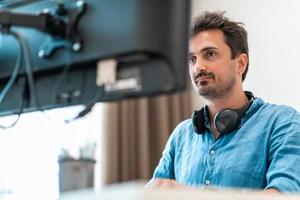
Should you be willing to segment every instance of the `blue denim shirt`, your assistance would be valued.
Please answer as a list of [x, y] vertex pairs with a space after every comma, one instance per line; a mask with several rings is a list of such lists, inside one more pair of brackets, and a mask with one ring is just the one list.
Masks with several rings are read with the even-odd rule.
[[239, 127], [235, 130], [228, 134], [221, 134], [216, 140], [209, 128], [209, 120], [206, 113], [206, 125], [207, 129], [204, 134], [196, 134], [193, 129], [191, 118], [182, 122], [175, 128], [168, 141], [164, 150], [163, 155], [154, 173], [153, 178], [165, 178], [174, 179], [180, 183], [192, 186], [201, 186], [208, 185], [218, 187], [230, 187], [262, 189], [274, 188], [283, 192], [300, 192], [300, 114], [294, 109], [287, 106], [282, 106], [265, 103], [261, 98], [256, 98], [242, 119]]

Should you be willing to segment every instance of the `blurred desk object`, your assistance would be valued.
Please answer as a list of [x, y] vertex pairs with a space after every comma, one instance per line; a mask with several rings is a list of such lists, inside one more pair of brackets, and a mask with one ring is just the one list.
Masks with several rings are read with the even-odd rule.
[[134, 182], [132, 183], [126, 183], [115, 185], [110, 186], [105, 188], [98, 192], [94, 192], [93, 190], [84, 190], [73, 192], [68, 192], [63, 194], [60, 199], [63, 200], [129, 200], [300, 200], [300, 195], [287, 195], [265, 194], [250, 191], [240, 190], [225, 190], [219, 191], [213, 190], [183, 189], [175, 190], [153, 189], [144, 189], [143, 186], [144, 184], [140, 182]]
[[87, 159], [74, 159], [68, 158], [70, 159], [60, 159], [59, 162], [59, 189], [60, 193], [63, 192], [85, 188], [93, 188], [94, 184], [94, 168], [95, 160]]

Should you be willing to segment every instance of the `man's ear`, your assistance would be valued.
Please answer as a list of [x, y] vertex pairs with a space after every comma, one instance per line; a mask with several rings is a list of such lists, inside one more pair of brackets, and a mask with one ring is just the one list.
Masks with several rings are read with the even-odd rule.
[[239, 74], [242, 75], [246, 69], [248, 62], [248, 58], [247, 54], [243, 53], [241, 53], [237, 58], [238, 65], [238, 69], [237, 69]]

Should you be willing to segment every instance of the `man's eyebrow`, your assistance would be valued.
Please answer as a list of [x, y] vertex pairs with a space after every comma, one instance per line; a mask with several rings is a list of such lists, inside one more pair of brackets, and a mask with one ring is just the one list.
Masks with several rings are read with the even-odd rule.
[[190, 56], [195, 54], [204, 52], [210, 50], [219, 50], [219, 49], [213, 46], [209, 46], [207, 47], [206, 47], [197, 52], [189, 52], [188, 56], [189, 55]]
[[189, 52], [188, 55], [188, 57], [190, 57], [194, 55], [194, 53], [193, 52]]
[[211, 46], [207, 46], [209, 47], [206, 47], [200, 50], [200, 52], [203, 52], [209, 50], [218, 50], [218, 48]]

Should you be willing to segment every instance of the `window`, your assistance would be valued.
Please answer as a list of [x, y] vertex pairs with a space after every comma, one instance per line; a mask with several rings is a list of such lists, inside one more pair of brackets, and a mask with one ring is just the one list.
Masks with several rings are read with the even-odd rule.
[[[56, 199], [59, 195], [58, 158], [62, 148], [68, 149], [71, 155], [76, 158], [79, 156], [79, 148], [87, 144], [96, 143], [96, 169], [99, 164], [99, 155], [100, 133], [101, 111], [103, 104], [99, 103], [94, 108], [87, 116], [67, 124], [63, 121], [74, 117], [82, 108], [82, 106], [71, 107], [51, 110], [44, 113], [40, 112], [28, 113], [22, 115], [19, 122], [12, 128], [5, 130], [0, 129], [0, 156], [1, 160], [0, 171], [0, 200], [5, 199], [10, 199], [10, 196], [17, 197], [13, 199], [17, 199], [45, 199]], [[14, 120], [16, 116], [0, 117], [0, 124], [9, 124], [9, 122]], [[99, 173], [94, 176], [99, 178]]]

